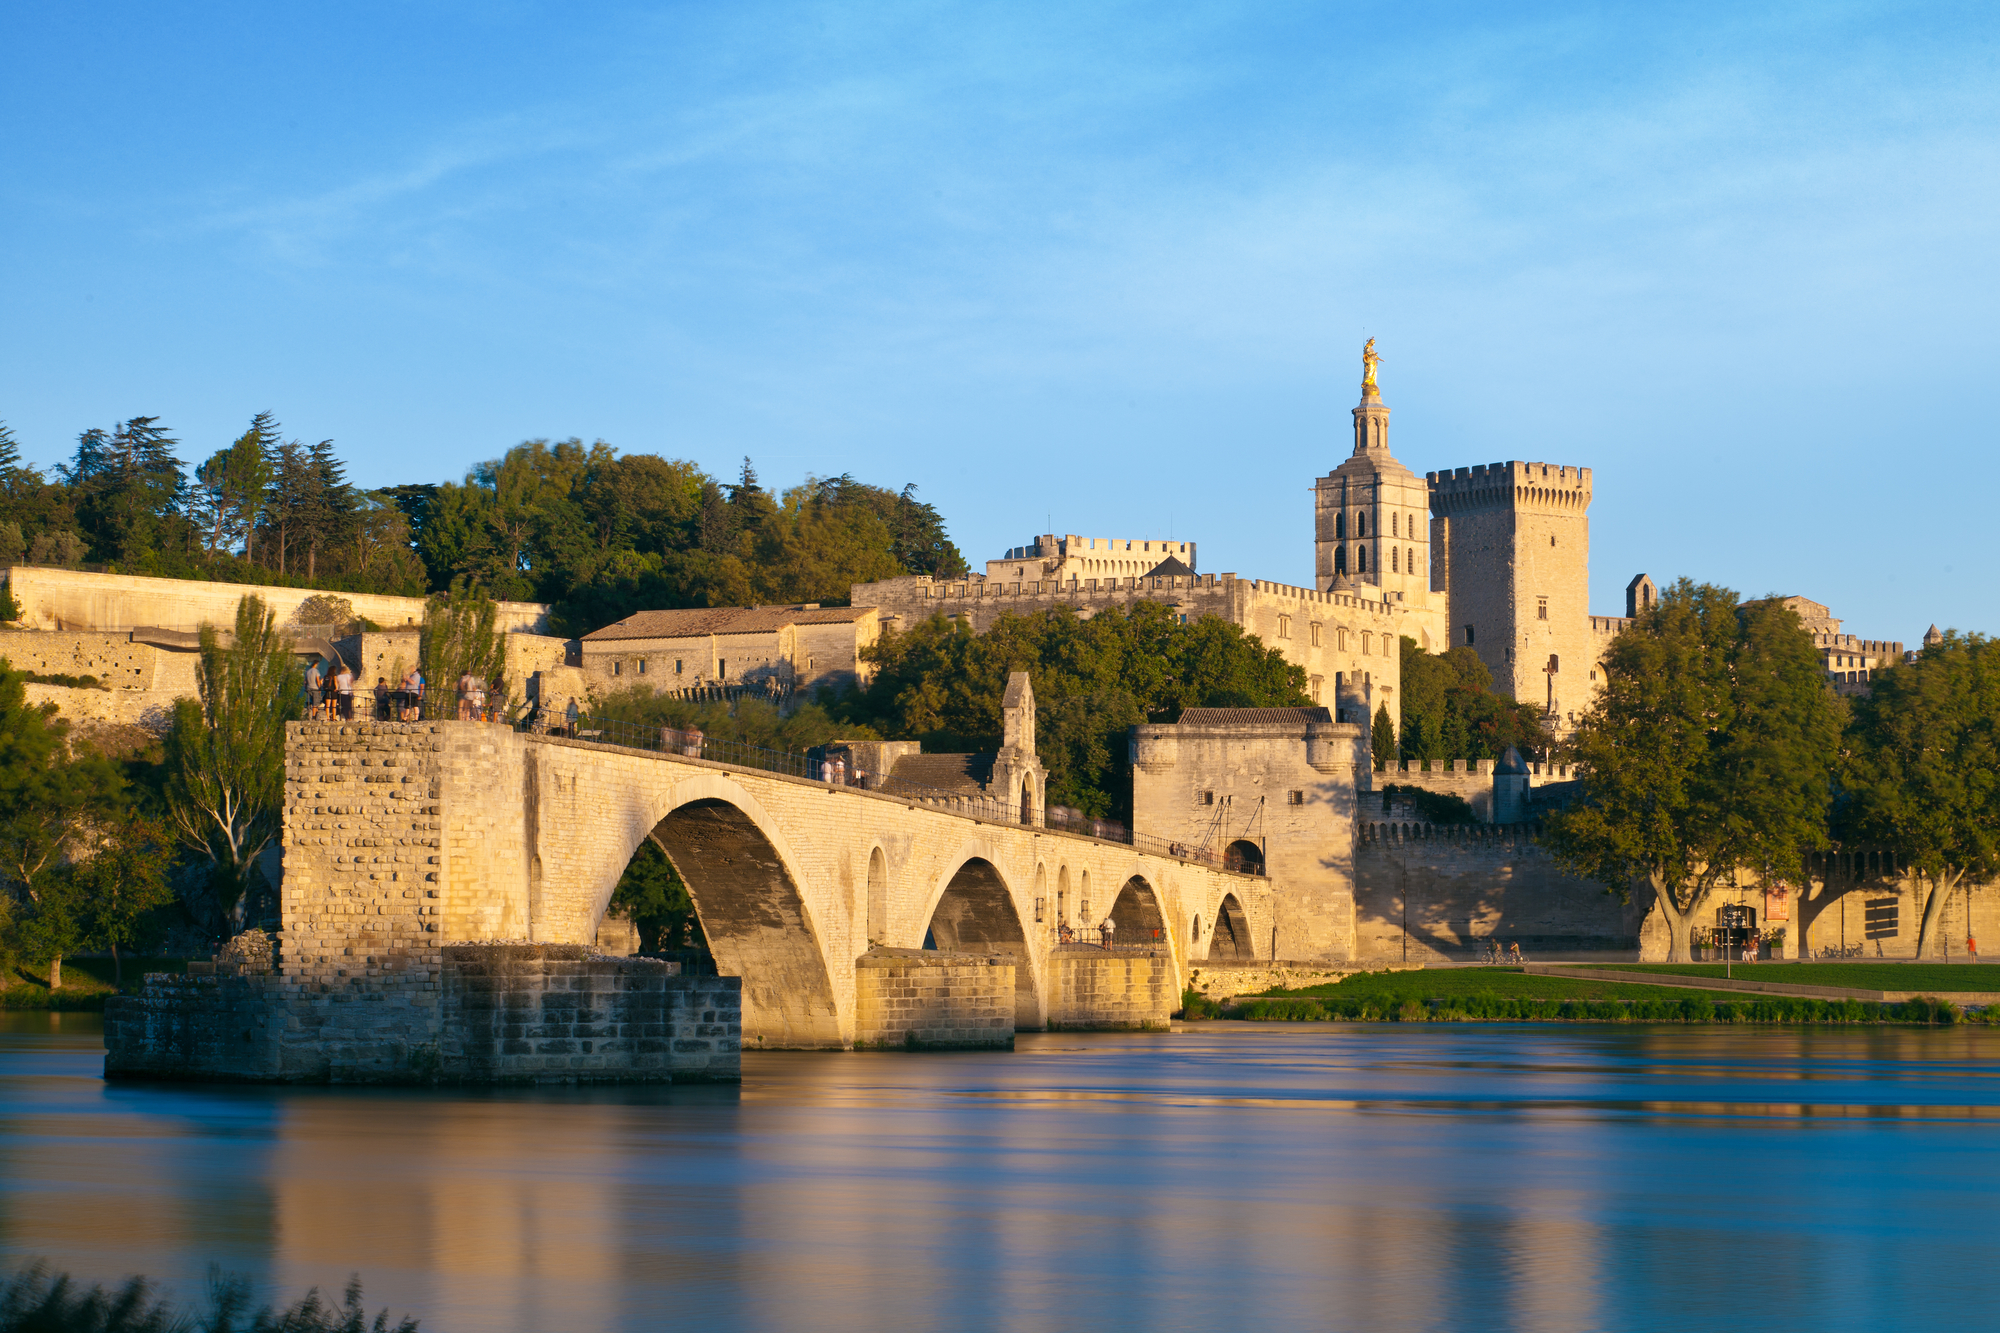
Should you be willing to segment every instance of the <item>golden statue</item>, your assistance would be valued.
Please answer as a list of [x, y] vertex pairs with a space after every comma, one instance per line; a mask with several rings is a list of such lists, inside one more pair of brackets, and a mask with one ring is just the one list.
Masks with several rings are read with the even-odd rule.
[[1372, 394], [1378, 389], [1377, 372], [1381, 359], [1375, 350], [1375, 339], [1371, 336], [1365, 344], [1363, 352], [1364, 374], [1362, 385], [1365, 394]]

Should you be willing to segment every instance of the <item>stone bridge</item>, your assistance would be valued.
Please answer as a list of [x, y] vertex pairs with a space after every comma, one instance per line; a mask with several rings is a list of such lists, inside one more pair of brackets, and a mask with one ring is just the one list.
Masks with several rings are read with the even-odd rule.
[[[591, 945], [625, 866], [650, 838], [685, 878], [721, 974], [741, 977], [744, 1044], [774, 1048], [839, 1048], [901, 1040], [889, 1013], [919, 970], [962, 954], [983, 965], [996, 1027], [1037, 1030], [1047, 1025], [1126, 1026], [1162, 1019], [1221, 928], [1234, 957], [1261, 956], [1253, 942], [1271, 938], [1272, 897], [1265, 879], [1027, 823], [967, 816], [899, 796], [693, 758], [452, 721], [420, 723], [293, 723], [288, 736], [283, 949], [285, 974], [340, 985], [431, 966], [446, 945], [499, 941]], [[1108, 915], [1119, 943], [1158, 941], [1153, 949], [1108, 951], [1056, 944], [1057, 922], [1094, 926]], [[913, 956], [930, 938], [939, 954]]]

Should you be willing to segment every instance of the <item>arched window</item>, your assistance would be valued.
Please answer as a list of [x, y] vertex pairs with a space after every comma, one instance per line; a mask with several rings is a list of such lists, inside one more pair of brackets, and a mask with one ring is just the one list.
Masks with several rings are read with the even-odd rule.
[[1392, 572], [1400, 572], [1400, 549], [1392, 546], [1391, 550], [1392, 558]]
[[1356, 566], [1357, 572], [1366, 573], [1368, 568], [1367, 551], [1366, 547], [1357, 547]]
[[1346, 552], [1344, 547], [1337, 547], [1334, 558], [1334, 569], [1336, 574], [1342, 574], [1346, 572]]
[[1334, 535], [1337, 540], [1343, 540], [1345, 536], [1345, 518], [1344, 513], [1337, 513], [1335, 520], [1335, 531]]
[[1399, 514], [1392, 512], [1392, 536], [1400, 536], [1400, 518]]
[[1414, 548], [1408, 548], [1407, 553], [1406, 568], [1409, 573], [1413, 574], [1417, 573], [1416, 553]]
[[1365, 511], [1358, 511], [1356, 516], [1355, 535], [1361, 537], [1367, 537], [1367, 516]]

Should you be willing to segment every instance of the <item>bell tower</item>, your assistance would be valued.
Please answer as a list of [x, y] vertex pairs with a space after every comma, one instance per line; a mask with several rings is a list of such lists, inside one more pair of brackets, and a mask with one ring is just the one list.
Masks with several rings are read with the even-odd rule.
[[1371, 338], [1364, 348], [1361, 401], [1352, 411], [1354, 441], [1351, 456], [1315, 485], [1316, 529], [1316, 586], [1323, 591], [1344, 591], [1373, 600], [1394, 601], [1411, 610], [1426, 605], [1430, 589], [1428, 520], [1430, 508], [1427, 484], [1394, 458], [1387, 445], [1390, 410], [1382, 401], [1376, 375], [1380, 361]]

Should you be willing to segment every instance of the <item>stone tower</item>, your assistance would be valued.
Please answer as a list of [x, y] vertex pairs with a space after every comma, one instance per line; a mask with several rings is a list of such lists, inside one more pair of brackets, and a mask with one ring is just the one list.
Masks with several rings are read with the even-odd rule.
[[1447, 593], [1450, 644], [1473, 646], [1492, 673], [1495, 688], [1522, 702], [1544, 705], [1564, 727], [1587, 705], [1596, 652], [1588, 609], [1589, 510], [1592, 474], [1589, 468], [1515, 461], [1429, 473], [1432, 558]]
[[[1414, 611], [1427, 606], [1432, 585], [1430, 570], [1429, 501], [1426, 483], [1392, 456], [1387, 443], [1390, 411], [1382, 402], [1370, 358], [1359, 405], [1352, 410], [1354, 442], [1351, 456], [1315, 484], [1316, 530], [1316, 585], [1321, 591], [1354, 589]], [[1441, 652], [1443, 644], [1424, 642], [1421, 647]], [[1431, 637], [1420, 628], [1417, 638]]]

